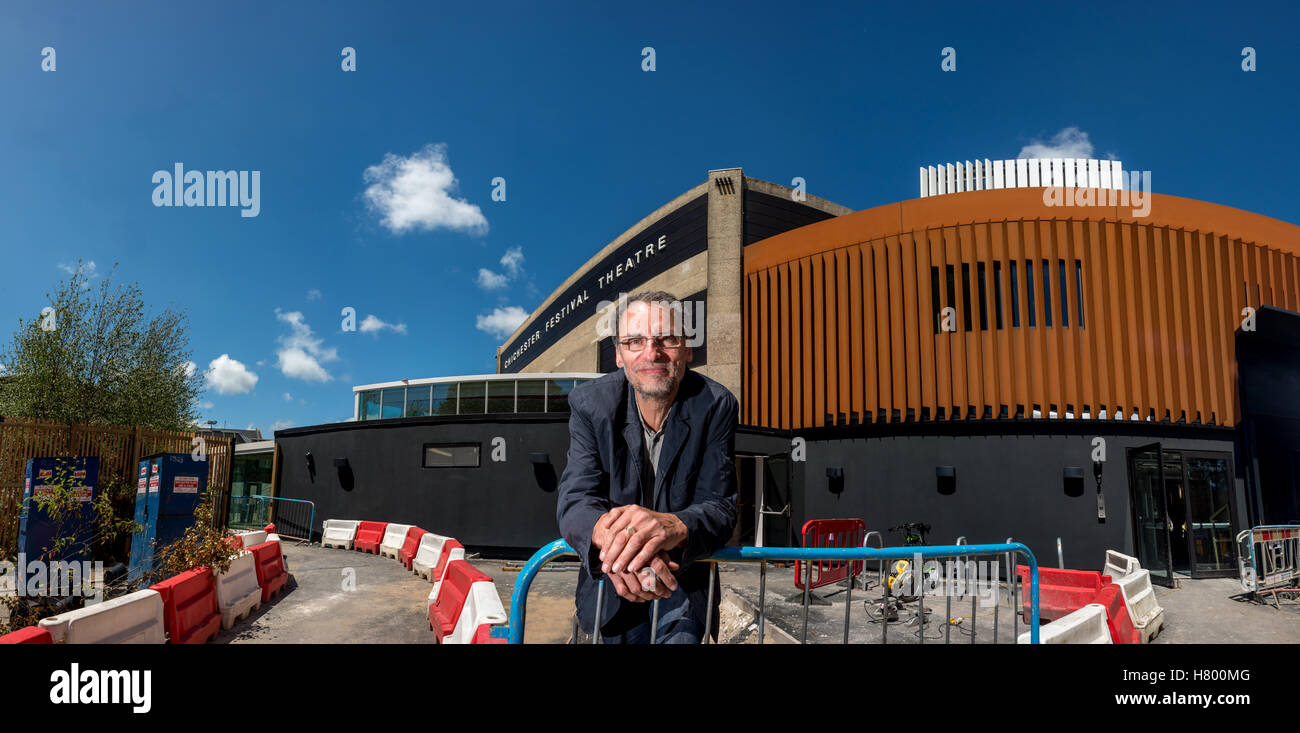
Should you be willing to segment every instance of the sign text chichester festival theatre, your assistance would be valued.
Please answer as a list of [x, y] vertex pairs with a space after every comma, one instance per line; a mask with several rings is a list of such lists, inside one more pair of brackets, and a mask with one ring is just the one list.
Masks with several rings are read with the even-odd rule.
[[[667, 245], [667, 235], [660, 235], [657, 240], [651, 241], [608, 271], [598, 276], [596, 288], [598, 292], [611, 287], [621, 278], [646, 260], [665, 249]], [[553, 328], [559, 326], [564, 319], [578, 307], [591, 299], [591, 293], [586, 288], [555, 311], [544, 323], [543, 328], [534, 330], [505, 360], [503, 364], [504, 368], [509, 368], [511, 364], [541, 338], [544, 331], [548, 332]]]

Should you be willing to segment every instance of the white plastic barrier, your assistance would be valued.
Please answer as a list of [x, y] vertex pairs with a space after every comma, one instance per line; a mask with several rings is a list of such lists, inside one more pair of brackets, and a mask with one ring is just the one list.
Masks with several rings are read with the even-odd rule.
[[[447, 569], [453, 561], [465, 559], [465, 552], [463, 547], [454, 547], [450, 549], [446, 562], [443, 564], [442, 573], [444, 576]], [[437, 599], [440, 588], [444, 577], [440, 576], [434, 579], [433, 588], [429, 596], [429, 604], [432, 605]]]
[[1113, 550], [1107, 550], [1104, 568], [1101, 572], [1106, 575], [1110, 575], [1113, 581], [1117, 581], [1121, 577], [1131, 574], [1141, 569], [1138, 559]]
[[494, 584], [487, 581], [480, 581], [472, 584], [454, 630], [442, 643], [449, 644], [470, 644], [479, 626], [483, 624], [504, 624], [507, 620], [506, 613]]
[[237, 619], [261, 607], [261, 588], [258, 582], [253, 553], [243, 552], [237, 558], [233, 559], [227, 572], [215, 575], [215, 585], [218, 604], [222, 617], [222, 627], [227, 630], [231, 629]]
[[39, 626], [48, 630], [55, 643], [84, 644], [162, 644], [166, 642], [165, 635], [162, 597], [156, 590], [144, 589], [88, 607], [46, 618], [39, 622]]
[[347, 520], [332, 519], [324, 521], [321, 547], [335, 547], [349, 550], [353, 549], [353, 545], [360, 522], [359, 520]]
[[[1040, 627], [1040, 644], [1113, 644], [1107, 624], [1107, 616], [1106, 607], [1100, 604], [1089, 604]], [[1017, 644], [1030, 644], [1030, 631], [1018, 635]]]
[[267, 532], [263, 530], [255, 530], [253, 531], [244, 531], [237, 534], [241, 539], [245, 548], [249, 548], [262, 543], [266, 541], [267, 536]]
[[1140, 632], [1142, 643], [1148, 643], [1163, 627], [1163, 617], [1164, 609], [1158, 605], [1150, 579], [1150, 570], [1140, 570], [1131, 574], [1112, 579], [1120, 588], [1135, 628]]
[[385, 533], [380, 549], [381, 556], [388, 556], [398, 560], [400, 551], [405, 541], [407, 533], [415, 525], [393, 524], [388, 524]]
[[434, 580], [430, 577], [433, 570], [438, 564], [443, 545], [449, 537], [428, 533], [422, 537], [412, 564], [413, 571], [422, 577]]
[[272, 541], [276, 542], [280, 542], [281, 540], [278, 534], [272, 533], [268, 533], [266, 537], [265, 541], [269, 542]]

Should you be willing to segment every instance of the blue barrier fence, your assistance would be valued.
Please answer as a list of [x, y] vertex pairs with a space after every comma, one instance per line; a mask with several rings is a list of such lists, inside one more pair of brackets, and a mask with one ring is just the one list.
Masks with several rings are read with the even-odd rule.
[[[815, 560], [855, 561], [860, 560], [911, 560], [918, 555], [924, 559], [986, 555], [1004, 555], [1015, 553], [1024, 557], [1030, 571], [1029, 597], [1030, 601], [1030, 644], [1039, 644], [1039, 574], [1035, 557], [1028, 547], [1020, 543], [932, 546], [910, 546], [881, 548], [726, 547], [702, 561], [715, 563], [714, 576], [717, 562], [759, 562], [765, 570], [767, 562], [801, 560], [806, 564]], [[533, 580], [542, 567], [558, 558], [577, 555], [567, 542], [561, 538], [539, 549], [521, 569], [512, 592], [507, 635], [510, 644], [523, 644], [527, 596]], [[1015, 583], [1015, 578], [1008, 577], [1008, 583]], [[1020, 608], [1013, 606], [1012, 611], [1019, 612]], [[760, 629], [763, 622], [760, 609]], [[710, 581], [711, 599], [713, 585]]]
[[289, 538], [311, 541], [314, 524], [314, 501], [294, 499], [279, 497], [254, 495], [242, 497], [231, 497], [227, 526], [233, 529], [258, 529], [273, 521], [276, 525], [278, 535]]

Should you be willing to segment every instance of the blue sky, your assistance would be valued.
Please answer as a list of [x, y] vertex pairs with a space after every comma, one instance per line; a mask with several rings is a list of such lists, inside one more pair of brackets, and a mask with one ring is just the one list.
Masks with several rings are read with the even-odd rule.
[[[917, 166], [978, 158], [1012, 158], [1033, 143], [1091, 146], [1090, 157], [1118, 157], [1128, 170], [1152, 170], [1154, 191], [1233, 206], [1300, 223], [1295, 187], [1298, 81], [1294, 36], [1300, 12], [1290, 3], [1132, 5], [1110, 16], [1092, 4], [936, 3], [923, 4], [655, 3], [64, 3], [10, 3], [0, 10], [0, 157], [6, 174], [0, 178], [0, 339], [46, 304], [45, 296], [79, 258], [142, 287], [150, 305], [186, 308], [197, 366], [213, 370], [200, 412], [230, 427], [304, 426], [351, 417], [353, 385], [398, 379], [494, 371], [494, 350], [504, 339], [489, 328], [535, 306], [600, 247], [715, 168], [742, 166], [749, 175], [785, 184], [803, 176], [810, 192], [858, 210], [917, 196]], [[259, 215], [241, 216], [239, 207], [155, 207], [153, 175], [179, 162], [187, 169], [260, 171]], [[388, 326], [344, 332], [341, 311], [347, 306]], [[956, 49], [957, 71], [940, 70], [942, 48]], [[341, 70], [343, 47], [356, 51], [356, 72]], [[1255, 48], [1257, 71], [1240, 68], [1245, 46]], [[506, 180], [506, 201], [491, 200], [495, 177]], [[641, 70], [646, 46], [655, 48], [655, 71]], [[42, 71], [44, 47], [54, 48], [55, 71]]]

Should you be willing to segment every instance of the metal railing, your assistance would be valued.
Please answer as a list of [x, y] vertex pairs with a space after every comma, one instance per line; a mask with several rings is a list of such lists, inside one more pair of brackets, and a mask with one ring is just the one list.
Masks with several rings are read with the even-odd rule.
[[314, 524], [314, 501], [269, 496], [251, 495], [253, 496], [231, 497], [228, 527], [235, 529], [261, 528], [273, 521], [276, 525], [276, 533], [282, 537], [307, 541], [311, 541]]
[[[760, 589], [757, 625], [760, 645], [763, 641], [765, 609], [765, 571], [768, 562], [801, 560], [810, 571], [814, 560], [856, 561], [877, 560], [904, 560], [993, 555], [1006, 555], [1009, 561], [1012, 552], [1023, 556], [1030, 570], [1029, 607], [1030, 644], [1039, 644], [1039, 578], [1037, 562], [1031, 550], [1023, 544], [1010, 542], [1002, 544], [933, 546], [822, 548], [775, 547], [727, 547], [700, 561], [711, 563], [707, 608], [712, 608], [718, 579], [717, 563], [760, 563]], [[520, 570], [512, 592], [506, 636], [511, 644], [523, 644], [527, 597], [533, 580], [542, 567], [557, 559], [577, 555], [564, 539], [558, 539], [539, 549]], [[1014, 614], [1017, 618], [1022, 608], [1015, 604], [1018, 598], [1015, 592], [1016, 578], [1008, 576], [1007, 580]], [[600, 618], [605, 583], [602, 579], [598, 586], [596, 618]], [[709, 643], [713, 615], [711, 611], [707, 615], [702, 643]], [[655, 602], [652, 618], [651, 641], [656, 638], [659, 603]], [[845, 643], [848, 643], [848, 613], [850, 604], [846, 603]], [[887, 638], [888, 621], [882, 621], [882, 642]], [[592, 636], [592, 644], [601, 641], [598, 625]], [[926, 582], [920, 582], [922, 609]], [[924, 644], [924, 622], [919, 636]]]
[[1277, 592], [1294, 590], [1300, 581], [1300, 525], [1264, 525], [1241, 531], [1237, 536], [1240, 582], [1245, 591], [1258, 595], [1272, 592], [1274, 603], [1277, 604]]

